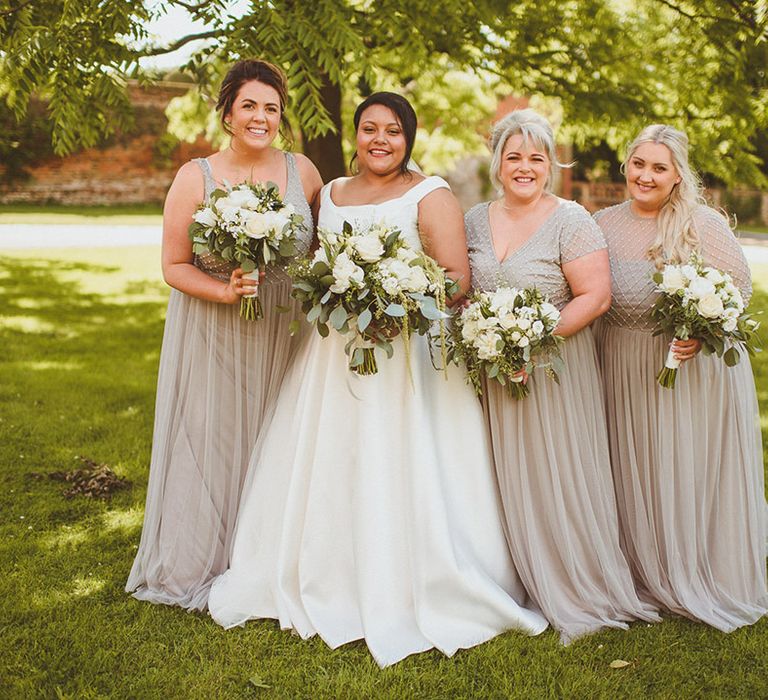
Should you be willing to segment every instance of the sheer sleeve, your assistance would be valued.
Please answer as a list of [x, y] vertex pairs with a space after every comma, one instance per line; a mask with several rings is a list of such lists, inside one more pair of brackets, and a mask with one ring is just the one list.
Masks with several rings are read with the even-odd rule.
[[728, 273], [732, 276], [734, 283], [740, 290], [747, 303], [752, 294], [751, 273], [742, 249], [723, 215], [709, 207], [702, 206], [696, 213], [694, 219], [701, 242], [701, 248], [705, 263]]
[[568, 203], [562, 206], [568, 206], [560, 225], [560, 263], [565, 264], [579, 258], [607, 247], [602, 231], [595, 221], [584, 208], [575, 203]]

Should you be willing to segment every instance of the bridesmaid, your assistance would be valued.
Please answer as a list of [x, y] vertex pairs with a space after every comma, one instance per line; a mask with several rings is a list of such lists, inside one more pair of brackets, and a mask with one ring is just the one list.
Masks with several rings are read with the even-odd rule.
[[195, 210], [222, 182], [275, 181], [284, 197], [304, 217], [305, 229], [299, 245], [300, 252], [308, 251], [314, 224], [308, 202], [314, 202], [323, 183], [315, 167], [306, 157], [278, 150], [272, 144], [281, 129], [290, 129], [285, 115], [286, 81], [279, 68], [260, 60], [242, 60], [232, 67], [222, 83], [217, 106], [223, 126], [232, 139], [227, 150], [182, 165], [170, 189], [164, 207], [162, 269], [171, 290], [160, 361], [152, 454], [142, 539], [125, 589], [139, 599], [204, 610], [211, 580], [227, 568], [229, 547], [243, 478], [258, 431], [274, 398], [294, 345], [286, 328], [298, 311], [277, 313], [274, 306], [290, 304], [290, 280], [284, 272], [269, 268], [259, 288], [266, 316], [256, 322], [242, 320], [238, 308], [242, 295], [254, 291], [254, 283], [244, 278], [242, 270], [213, 255], [194, 256], [187, 234]]
[[704, 622], [726, 632], [757, 621], [768, 609], [765, 568], [764, 478], [758, 408], [753, 377], [748, 357], [731, 369], [715, 356], [697, 355], [700, 341], [675, 341], [675, 355], [683, 361], [674, 390], [660, 387], [655, 379], [667, 353], [668, 338], [653, 335], [649, 311], [656, 298], [650, 275], [665, 264], [688, 261], [691, 251], [698, 251], [709, 265], [729, 272], [747, 300], [751, 293], [750, 273], [743, 253], [723, 215], [704, 205], [700, 185], [688, 162], [687, 135], [667, 125], [648, 126], [630, 146], [624, 166], [630, 200], [595, 215], [607, 241], [613, 277], [613, 306], [599, 324], [598, 347], [604, 377], [610, 445], [622, 532], [622, 544], [643, 597], [674, 613]]
[[658, 620], [656, 613], [637, 598], [629, 568], [620, 548], [600, 384], [590, 323], [610, 305], [610, 277], [605, 243], [599, 229], [580, 205], [559, 199], [548, 191], [556, 161], [553, 133], [547, 121], [531, 109], [515, 111], [497, 123], [492, 132], [491, 180], [502, 195], [499, 199], [477, 205], [465, 215], [473, 288], [489, 291], [502, 284], [521, 288], [538, 287], [563, 313], [556, 332], [567, 339], [564, 352], [566, 367], [558, 385], [538, 370], [525, 379], [532, 384], [529, 397], [514, 401], [498, 383], [488, 382], [483, 401], [505, 514], [506, 535], [513, 560], [531, 598], [561, 635], [563, 643], [604, 627], [626, 628], [631, 619]]

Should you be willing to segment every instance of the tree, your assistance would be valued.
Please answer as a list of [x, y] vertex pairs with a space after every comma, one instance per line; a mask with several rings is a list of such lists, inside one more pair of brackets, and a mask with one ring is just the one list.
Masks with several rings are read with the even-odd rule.
[[[429, 108], [430, 100], [423, 90], [447, 85], [438, 75], [461, 75], [473, 70], [479, 78], [472, 88], [479, 102], [506, 84], [518, 93], [558, 98], [567, 134], [583, 145], [604, 139], [615, 147], [643, 124], [664, 119], [690, 130], [700, 163], [727, 181], [765, 182], [752, 146], [756, 134], [768, 126], [766, 91], [766, 3], [735, 0], [531, 0], [507, 1], [425, 0], [253, 0], [245, 17], [229, 17], [226, 0], [167, 0], [148, 5], [119, 0], [0, 0], [0, 93], [19, 118], [24, 116], [30, 97], [37, 92], [49, 100], [54, 146], [60, 154], [93, 143], [130, 119], [124, 84], [127, 77], [146, 79], [137, 63], [141, 56], [157, 54], [202, 37], [209, 41], [185, 67], [198, 81], [200, 96], [213, 91], [225, 65], [243, 56], [261, 56], [282, 65], [288, 73], [293, 115], [301, 130], [304, 144], [327, 178], [343, 171], [342, 123], [345, 99], [386, 85], [408, 93]], [[192, 17], [204, 20], [210, 30], [181, 39], [172, 47], [151, 46], [142, 24], [153, 13], [174, 5], [184, 7]], [[474, 131], [476, 125], [461, 119], [462, 105], [448, 99], [449, 112], [432, 121], [433, 128], [450, 134], [453, 125]], [[464, 85], [464, 106], [470, 97]]]

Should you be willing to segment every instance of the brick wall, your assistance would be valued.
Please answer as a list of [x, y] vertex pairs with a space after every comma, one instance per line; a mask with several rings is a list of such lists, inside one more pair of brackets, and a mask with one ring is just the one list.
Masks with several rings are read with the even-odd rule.
[[[95, 148], [87, 149], [62, 158], [55, 157], [30, 168], [31, 177], [25, 181], [0, 187], [0, 203], [62, 203], [74, 205], [102, 205], [148, 203], [162, 203], [177, 169], [189, 159], [210, 154], [213, 149], [202, 137], [192, 144], [180, 143], [164, 166], [158, 164], [154, 149], [157, 137], [149, 134], [138, 134], [122, 144], [101, 149]], [[187, 91], [187, 85], [167, 84], [144, 88], [134, 85], [129, 89], [133, 105], [164, 111], [170, 99]]]

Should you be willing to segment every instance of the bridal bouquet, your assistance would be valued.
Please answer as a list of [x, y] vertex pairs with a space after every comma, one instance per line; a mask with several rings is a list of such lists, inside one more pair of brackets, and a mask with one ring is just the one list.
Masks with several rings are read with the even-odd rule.
[[380, 223], [364, 227], [354, 227], [346, 221], [340, 233], [323, 230], [318, 231], [320, 245], [313, 257], [295, 263], [289, 270], [294, 280], [293, 295], [301, 304], [308, 321], [315, 324], [320, 336], [327, 337], [331, 328], [350, 337], [345, 348], [351, 370], [362, 375], [375, 374], [378, 370], [374, 350], [378, 347], [385, 351], [390, 358], [393, 354], [392, 337], [402, 333], [407, 362], [410, 362], [409, 339], [412, 333], [427, 334], [433, 322], [439, 321], [442, 333], [446, 293], [452, 293], [452, 283], [447, 281], [444, 272], [433, 259], [414, 249], [402, 238], [399, 230]]
[[[227, 261], [237, 263], [245, 272], [244, 276], [256, 280], [268, 264], [279, 264], [296, 255], [296, 234], [303, 226], [303, 217], [296, 213], [292, 205], [282, 202], [277, 184], [267, 183], [244, 183], [223, 189], [215, 189], [207, 202], [199, 207], [189, 228], [189, 235], [193, 243], [193, 252], [197, 254], [213, 253]], [[248, 320], [257, 320], [264, 315], [257, 291], [241, 298], [240, 315]]]
[[528, 395], [529, 389], [519, 375], [521, 369], [530, 374], [536, 366], [544, 368], [547, 374], [556, 381], [564, 366], [560, 353], [562, 338], [552, 334], [560, 319], [559, 310], [545, 299], [537, 289], [521, 289], [500, 287], [491, 292], [476, 292], [470, 298], [470, 303], [457, 318], [452, 330], [451, 358], [456, 361], [462, 361], [466, 367], [468, 379], [479, 396], [482, 392], [482, 376], [506, 386], [512, 398], [521, 399]]
[[[651, 311], [651, 317], [658, 323], [654, 335], [671, 334], [676, 339], [684, 340], [694, 337], [701, 340], [703, 351], [707, 354], [716, 353], [729, 366], [735, 366], [741, 359], [736, 346], [741, 346], [751, 355], [755, 355], [759, 340], [756, 332], [759, 325], [750, 315], [745, 313], [745, 305], [741, 293], [728, 274], [711, 267], [704, 266], [700, 257], [694, 253], [687, 264], [665, 265], [663, 270], [655, 273], [653, 279], [660, 294]], [[674, 388], [680, 360], [676, 359], [670, 349], [663, 368], [657, 376], [658, 383], [665, 388]]]

